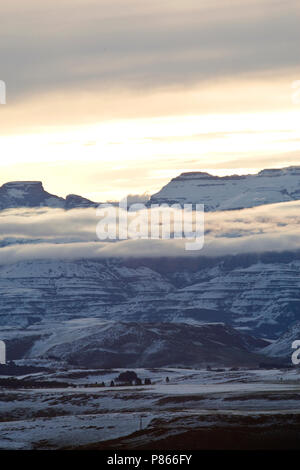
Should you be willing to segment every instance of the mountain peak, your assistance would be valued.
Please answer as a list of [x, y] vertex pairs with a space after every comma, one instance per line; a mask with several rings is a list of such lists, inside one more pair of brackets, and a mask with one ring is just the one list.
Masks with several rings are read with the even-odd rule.
[[49, 193], [45, 190], [41, 181], [13, 181], [3, 184], [0, 188], [0, 210], [19, 207], [45, 207], [62, 208], [67, 210], [75, 208], [91, 207], [95, 207], [99, 204], [78, 195], [72, 194], [68, 195], [65, 199]]
[[63, 207], [64, 203], [64, 199], [49, 193], [44, 190], [42, 182], [38, 181], [13, 181], [3, 184], [0, 188], [0, 209], [4, 209], [18, 207], [37, 207], [41, 206], [58, 207]]
[[73, 194], [69, 194], [66, 198], [65, 203], [65, 209], [80, 208], [93, 207], [97, 207], [99, 203], [96, 203], [88, 199], [78, 195]]

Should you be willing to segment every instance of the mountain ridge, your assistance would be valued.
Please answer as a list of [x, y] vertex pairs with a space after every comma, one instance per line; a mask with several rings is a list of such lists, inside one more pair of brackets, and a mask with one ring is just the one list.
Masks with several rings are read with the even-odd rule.
[[27, 358], [37, 358], [64, 361], [77, 366], [100, 367], [104, 368], [119, 367], [165, 367], [217, 365], [221, 363], [228, 366], [245, 365], [257, 365], [262, 359], [258, 352], [269, 344], [265, 341], [237, 331], [227, 325], [220, 323], [210, 323], [199, 325], [192, 325], [181, 323], [144, 323], [121, 321], [117, 322], [110, 322], [74, 329], [67, 336], [64, 330], [53, 333], [43, 340], [37, 342], [27, 354]]
[[174, 178], [158, 192], [151, 196], [149, 206], [152, 204], [204, 204], [205, 211], [235, 210], [254, 207], [262, 205], [296, 200], [300, 200], [300, 166], [291, 166], [286, 168], [276, 169], [265, 169], [260, 171], [256, 174], [220, 176], [216, 176], [206, 172], [191, 172], [181, 173], [178, 177]]
[[[203, 171], [184, 172], [174, 178], [156, 193], [152, 195], [147, 204], [148, 208], [153, 204], [204, 204], [205, 211], [234, 210], [254, 207], [262, 205], [289, 201], [300, 200], [300, 166], [291, 166], [286, 168], [274, 169], [264, 169], [255, 174], [217, 176]], [[69, 194], [65, 198], [49, 193], [45, 190], [41, 181], [11, 181], [3, 184], [0, 188], [0, 210], [22, 207], [50, 207], [66, 209], [96, 207], [101, 204], [75, 194]]]

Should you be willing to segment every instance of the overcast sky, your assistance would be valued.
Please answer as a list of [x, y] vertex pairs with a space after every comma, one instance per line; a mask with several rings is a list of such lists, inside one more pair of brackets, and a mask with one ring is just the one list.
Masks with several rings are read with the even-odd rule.
[[209, 170], [217, 174], [253, 172], [264, 167], [277, 167], [300, 163], [300, 104], [292, 102], [292, 83], [300, 79], [300, 9], [298, 0], [165, 0], [146, 2], [139, 0], [11, 0], [0, 6], [1, 23], [0, 36], [0, 79], [7, 83], [7, 105], [0, 105], [0, 184], [10, 180], [37, 179], [43, 181], [46, 189], [63, 196], [69, 193], [78, 193], [96, 200], [116, 199], [128, 193], [155, 192], [172, 177], [185, 170]]

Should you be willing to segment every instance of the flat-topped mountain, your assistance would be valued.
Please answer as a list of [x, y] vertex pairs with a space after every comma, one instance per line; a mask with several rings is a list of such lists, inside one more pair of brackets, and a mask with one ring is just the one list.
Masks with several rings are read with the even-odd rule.
[[152, 196], [150, 200], [150, 204], [160, 204], [165, 203], [169, 204], [180, 203], [178, 204], [197, 203], [204, 204], [206, 211], [227, 210], [239, 209], [300, 199], [300, 166], [294, 166], [281, 169], [267, 169], [253, 175], [234, 175], [221, 177], [212, 175], [204, 172], [194, 172], [184, 173], [173, 179], [157, 193]]
[[0, 209], [20, 207], [36, 207], [40, 206], [59, 207], [64, 207], [64, 199], [46, 192], [43, 187], [42, 182], [36, 181], [20, 181], [16, 182], [9, 182], [0, 187]]
[[42, 182], [38, 181], [17, 181], [15, 182], [10, 182], [3, 184], [0, 188], [0, 210], [11, 208], [24, 207], [46, 207], [70, 209], [81, 207], [94, 207], [98, 204], [80, 196], [74, 195], [68, 195], [65, 199], [49, 193], [44, 188]]

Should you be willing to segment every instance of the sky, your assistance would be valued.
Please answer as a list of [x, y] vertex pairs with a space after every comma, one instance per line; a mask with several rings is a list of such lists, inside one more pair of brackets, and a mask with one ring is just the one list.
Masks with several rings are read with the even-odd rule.
[[63, 196], [73, 192], [97, 201], [120, 198], [128, 194], [155, 193], [172, 178], [184, 171], [208, 171], [214, 174], [253, 173], [261, 169], [300, 164], [300, 87], [297, 83], [300, 78], [300, 8], [298, 0], [153, 0], [149, 2], [134, 0], [12, 0], [1, 3], [0, 58], [0, 80], [6, 81], [6, 105], [0, 105], [0, 184], [17, 180], [42, 180], [47, 191]]

